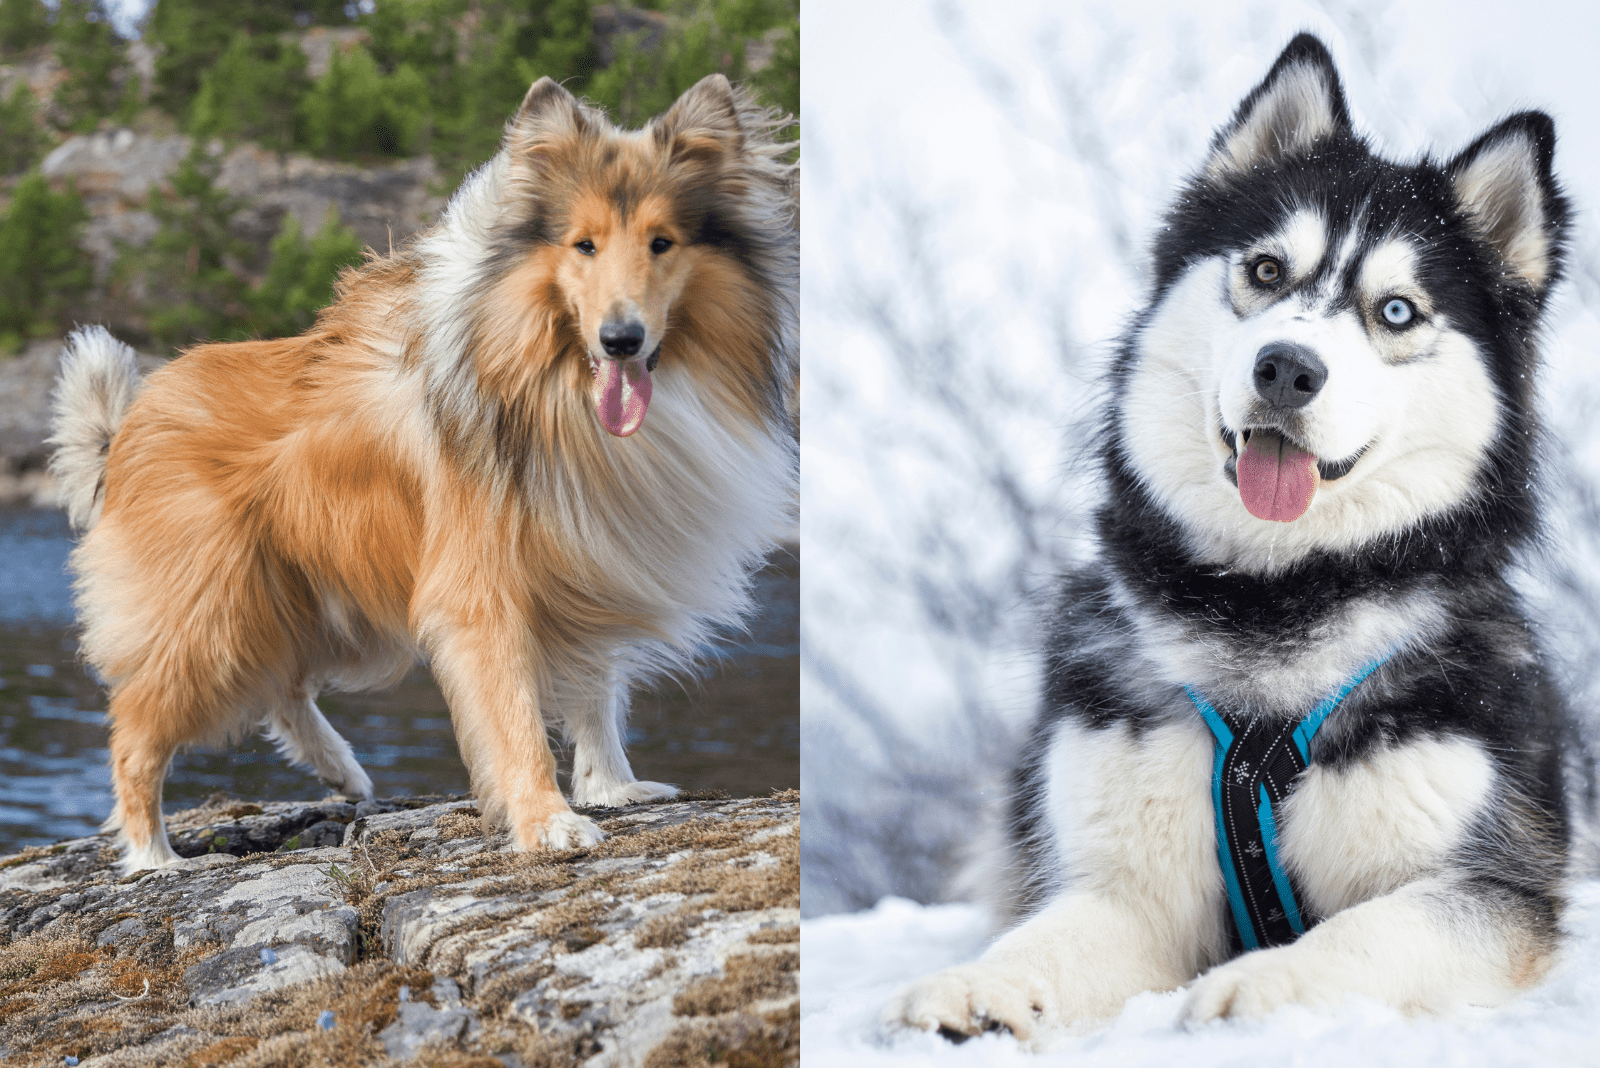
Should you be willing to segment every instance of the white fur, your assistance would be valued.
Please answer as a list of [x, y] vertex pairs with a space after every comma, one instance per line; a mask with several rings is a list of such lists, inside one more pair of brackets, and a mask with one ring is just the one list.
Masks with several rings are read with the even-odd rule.
[[1454, 178], [1457, 194], [1486, 237], [1498, 248], [1509, 266], [1533, 285], [1541, 288], [1548, 280], [1551, 264], [1551, 249], [1546, 229], [1544, 197], [1539, 184], [1533, 145], [1522, 134], [1513, 134], [1485, 148]]
[[572, 812], [557, 812], [548, 818], [540, 833], [541, 845], [552, 850], [589, 848], [604, 839], [604, 834], [592, 820]]
[[1302, 208], [1293, 213], [1281, 232], [1278, 239], [1291, 279], [1302, 280], [1315, 269], [1325, 255], [1327, 244], [1326, 224], [1320, 213], [1310, 209]]
[[[974, 1032], [996, 1023], [1008, 1027], [1024, 1043], [1042, 1044], [1054, 1030], [1114, 1015], [1135, 992], [1176, 988], [1225, 955], [1224, 892], [1216, 855], [1210, 788], [1213, 742], [1203, 723], [1174, 709], [1174, 720], [1136, 735], [1125, 723], [1099, 730], [1065, 719], [1054, 729], [1045, 759], [1043, 813], [1062, 891], [1029, 919], [997, 940], [978, 961], [929, 976], [903, 991], [884, 1011], [885, 1024]], [[1376, 753], [1340, 771], [1313, 764], [1283, 807], [1279, 840], [1312, 912], [1330, 917], [1291, 946], [1251, 953], [1211, 970], [1194, 985], [1184, 1011], [1187, 1020], [1262, 1015], [1289, 1001], [1328, 1005], [1353, 992], [1379, 997], [1407, 1011], [1435, 1010], [1462, 1003], [1499, 1004], [1525, 983], [1514, 939], [1494, 924], [1480, 901], [1452, 888], [1445, 863], [1494, 789], [1493, 769], [1481, 746], [1467, 741], [1425, 739]]]
[[58, 481], [69, 519], [75, 529], [88, 530], [98, 521], [102, 507], [105, 454], [141, 384], [134, 349], [115, 339], [103, 326], [91, 326], [72, 332], [64, 343], [59, 381], [53, 397], [54, 432], [47, 442], [56, 447], [49, 466]]
[[627, 714], [628, 693], [625, 687], [615, 682], [603, 707], [590, 709], [576, 704], [566, 720], [566, 730], [574, 745], [572, 781], [572, 801], [577, 806], [614, 807], [677, 796], [677, 786], [636, 780], [626, 756], [622, 736]]
[[125, 848], [119, 864], [119, 870], [124, 876], [143, 871], [161, 868], [178, 862], [182, 859], [171, 849], [165, 830], [163, 821], [157, 828], [157, 832], [147, 845], [141, 847], [122, 842]]
[[1423, 738], [1398, 747], [1384, 749], [1344, 769], [1314, 764], [1299, 777], [1281, 810], [1282, 829], [1278, 839], [1282, 858], [1303, 892], [1303, 904], [1316, 914], [1330, 916], [1357, 903], [1394, 891], [1406, 883], [1441, 870], [1452, 853], [1460, 848], [1468, 825], [1492, 798], [1496, 774], [1482, 744], [1462, 738]]
[[327, 722], [310, 695], [272, 710], [265, 721], [265, 736], [276, 745], [280, 754], [291, 763], [310, 767], [326, 782], [344, 795], [359, 798], [371, 798], [373, 791], [372, 781], [356, 761], [351, 745]]
[[1097, 730], [1066, 719], [1055, 726], [1046, 757], [1045, 832], [1054, 849], [1064, 891], [1030, 918], [995, 942], [976, 963], [944, 970], [909, 987], [884, 1011], [887, 1022], [970, 1031], [979, 1017], [1006, 1025], [1026, 1043], [1074, 1022], [1115, 1015], [1126, 998], [1141, 991], [1174, 989], [1224, 953], [1223, 885], [1216, 857], [1209, 794], [1212, 740], [1204, 725], [1194, 716], [1178, 716], [1137, 736], [1124, 724]]
[[1423, 646], [1447, 630], [1452, 622], [1438, 595], [1420, 588], [1401, 595], [1380, 594], [1349, 600], [1339, 611], [1329, 612], [1308, 634], [1307, 640], [1292, 649], [1277, 645], [1251, 649], [1233, 642], [1209, 641], [1208, 623], [1144, 605], [1115, 580], [1111, 587], [1113, 597], [1135, 627], [1138, 647], [1145, 653], [1150, 676], [1172, 686], [1192, 686], [1216, 699], [1260, 707], [1282, 703], [1307, 709], [1332, 694], [1367, 665], [1390, 654]]
[[[1499, 422], [1498, 397], [1473, 343], [1439, 316], [1413, 331], [1412, 352], [1396, 354], [1394, 343], [1375, 343], [1368, 323], [1353, 309], [1335, 309], [1317, 292], [1290, 296], [1252, 314], [1237, 315], [1232, 295], [1244, 270], [1237, 258], [1216, 257], [1194, 264], [1164, 298], [1136, 340], [1137, 360], [1118, 411], [1123, 440], [1133, 468], [1161, 504], [1185, 525], [1194, 551], [1207, 561], [1265, 574], [1280, 572], [1314, 550], [1350, 550], [1395, 533], [1464, 501]], [[1304, 409], [1301, 443], [1331, 463], [1368, 450], [1344, 478], [1321, 484], [1306, 514], [1290, 524], [1257, 519], [1248, 512], [1222, 469], [1229, 452], [1218, 431], [1219, 421], [1238, 432], [1252, 425], [1254, 361], [1263, 346], [1279, 340], [1311, 347], [1328, 367], [1328, 383]], [[1390, 251], [1374, 270], [1377, 278], [1391, 283], [1403, 255]]]
[[1309, 149], [1316, 141], [1333, 133], [1337, 125], [1329, 86], [1322, 69], [1306, 61], [1286, 68], [1238, 125], [1226, 132], [1206, 164], [1206, 173], [1213, 177], [1246, 172], [1264, 162]]
[[1518, 949], [1504, 927], [1491, 922], [1479, 900], [1456, 889], [1447, 878], [1420, 879], [1331, 916], [1292, 944], [1248, 953], [1212, 970], [1193, 985], [1182, 1015], [1191, 1025], [1222, 1017], [1259, 1017], [1289, 1003], [1330, 1006], [1353, 994], [1377, 998], [1406, 1012], [1438, 1012], [1464, 1004], [1492, 1006], [1504, 1003], [1518, 993]]

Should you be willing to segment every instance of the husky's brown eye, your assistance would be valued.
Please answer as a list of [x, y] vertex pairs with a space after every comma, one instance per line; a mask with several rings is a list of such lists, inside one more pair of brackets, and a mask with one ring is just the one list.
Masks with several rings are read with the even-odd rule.
[[665, 252], [672, 247], [673, 242], [668, 239], [658, 237], [653, 240], [650, 247], [653, 254], [659, 255]]
[[596, 250], [592, 241], [588, 240], [583, 240], [576, 243], [574, 247], [582, 254], [586, 256], [593, 256]]
[[1255, 279], [1260, 283], [1268, 285], [1276, 284], [1281, 278], [1281, 267], [1274, 259], [1266, 258], [1257, 262], [1253, 271]]

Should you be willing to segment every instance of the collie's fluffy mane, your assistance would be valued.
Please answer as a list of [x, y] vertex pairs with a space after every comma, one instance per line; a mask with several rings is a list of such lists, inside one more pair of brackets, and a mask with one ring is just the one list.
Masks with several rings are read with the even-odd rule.
[[584, 372], [581, 343], [568, 310], [549, 298], [516, 308], [497, 290], [533, 253], [555, 244], [565, 210], [583, 192], [602, 192], [624, 205], [650, 190], [664, 192], [695, 218], [697, 237], [731, 254], [746, 284], [737, 298], [745, 321], [732, 324], [682, 308], [662, 360], [668, 365], [710, 352], [743, 357], [735, 369], [700, 366], [701, 383], [759, 412], [771, 430], [793, 422], [792, 391], [798, 364], [798, 169], [794, 144], [776, 137], [793, 122], [718, 76], [704, 81], [667, 113], [637, 131], [619, 130], [599, 108], [578, 101], [545, 79], [535, 85], [507, 128], [502, 150], [467, 179], [449, 203], [438, 225], [414, 241], [418, 321], [429, 324], [427, 335], [407, 338], [407, 354], [424, 370], [431, 407], [443, 432], [501, 475], [519, 474], [529, 435], [580, 441], [592, 439], [593, 421], [581, 405], [566, 405], [551, 395], [576, 396]]

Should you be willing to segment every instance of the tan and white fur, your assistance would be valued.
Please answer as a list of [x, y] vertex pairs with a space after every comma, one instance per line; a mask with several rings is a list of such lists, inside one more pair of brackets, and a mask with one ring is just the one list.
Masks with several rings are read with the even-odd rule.
[[[717, 626], [737, 623], [749, 607], [749, 577], [790, 521], [795, 500], [796, 168], [773, 133], [784, 124], [714, 74], [640, 131], [622, 131], [547, 78], [533, 84], [497, 155], [463, 183], [438, 224], [397, 252], [345, 273], [335, 302], [301, 338], [196, 346], [140, 382], [129, 350], [98, 328], [71, 337], [57, 397], [55, 468], [82, 539], [72, 556], [85, 657], [109, 687], [114, 814], [128, 871], [175, 862], [161, 819], [162, 780], [174, 751], [264, 729], [286, 755], [349, 796], [369, 796], [372, 782], [315, 705], [319, 692], [386, 686], [424, 656], [442, 687], [485, 818], [509, 826], [518, 849], [588, 847], [603, 835], [560, 794], [547, 729], [559, 728], [573, 744], [572, 801], [581, 806], [615, 806], [674, 795], [675, 787], [635, 779], [621, 741], [630, 683], [688, 662]], [[617, 352], [605, 329], [645, 329], [644, 353]]]

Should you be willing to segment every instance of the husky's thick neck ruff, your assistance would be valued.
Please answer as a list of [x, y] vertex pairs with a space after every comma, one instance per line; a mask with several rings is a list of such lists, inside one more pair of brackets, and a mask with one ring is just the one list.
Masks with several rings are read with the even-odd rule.
[[1357, 686], [1391, 657], [1387, 655], [1371, 662], [1299, 721], [1274, 721], [1216, 709], [1193, 686], [1184, 689], [1215, 739], [1212, 793], [1216, 827], [1217, 854], [1226, 887], [1232, 922], [1231, 939], [1235, 952], [1288, 944], [1317, 921], [1300, 908], [1301, 895], [1281, 859], [1277, 839], [1277, 808], [1287, 797], [1294, 780], [1312, 763], [1311, 743], [1322, 724]]

